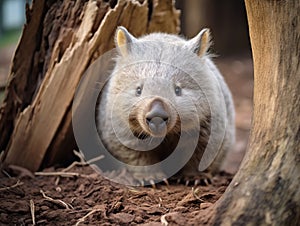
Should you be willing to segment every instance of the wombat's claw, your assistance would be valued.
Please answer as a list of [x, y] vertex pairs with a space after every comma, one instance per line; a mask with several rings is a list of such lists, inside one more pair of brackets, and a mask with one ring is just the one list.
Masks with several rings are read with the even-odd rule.
[[[137, 185], [140, 186], [145, 187], [145, 183], [148, 182], [152, 187], [152, 188], [156, 189], [156, 184], [154, 180], [152, 179], [147, 180], [141, 179], [137, 180], [139, 181]], [[169, 182], [164, 182], [167, 183]]]
[[156, 188], [156, 186], [154, 180], [150, 179], [149, 181], [151, 185], [155, 190]]
[[[142, 179], [137, 180], [139, 181], [137, 184], [137, 186], [140, 186], [145, 187], [145, 183], [146, 181]], [[155, 189], [156, 188], [156, 184], [154, 180], [151, 179], [148, 181], [152, 187], [153, 188]]]
[[143, 187], [145, 186], [144, 181], [145, 180], [139, 180], [139, 185]]
[[165, 185], [169, 185], [168, 180], [166, 178], [165, 174], [162, 172], [157, 172], [152, 174], [146, 175], [142, 173], [136, 173], [132, 175], [138, 183], [138, 185], [143, 186], [150, 185], [154, 188], [156, 188], [156, 183], [158, 183], [160, 181], [165, 181], [163, 182], [167, 184]]
[[207, 186], [212, 183], [211, 181], [212, 175], [209, 173], [199, 173], [197, 174], [193, 174], [186, 176], [177, 175], [171, 178], [171, 181], [176, 181], [177, 184], [183, 184], [186, 186], [196, 186], [198, 185]]
[[189, 179], [185, 180], [185, 186], [187, 186], [191, 185], [192, 181], [194, 186], [200, 185], [209, 186], [207, 185], [211, 184], [210, 179], [204, 178], [202, 179], [197, 179], [193, 180]]
[[194, 186], [196, 186], [200, 184], [200, 179], [196, 179], [194, 182]]
[[185, 186], [188, 186], [190, 181], [188, 180], [185, 181]]
[[194, 180], [194, 186], [201, 185], [207, 186], [211, 184], [211, 183], [210, 179], [204, 178], [202, 179], [198, 179]]
[[163, 180], [166, 185], [169, 186], [169, 183], [167, 179], [165, 177]]
[[211, 179], [209, 178], [204, 178], [203, 181], [207, 187], [209, 184], [211, 184]]

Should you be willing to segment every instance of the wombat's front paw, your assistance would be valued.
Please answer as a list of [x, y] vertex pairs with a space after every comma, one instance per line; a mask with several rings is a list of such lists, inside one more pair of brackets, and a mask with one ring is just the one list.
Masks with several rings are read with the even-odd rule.
[[121, 169], [123, 170], [116, 170], [104, 172], [103, 175], [108, 178], [109, 178], [118, 183], [123, 184], [135, 186], [145, 186], [150, 185], [154, 187], [156, 183], [163, 181], [167, 184], [168, 184], [167, 178], [166, 176], [161, 170], [155, 169], [150, 170], [145, 168], [145, 169], [141, 168], [138, 170], [130, 170], [126, 168]]
[[156, 183], [163, 181], [167, 184], [168, 184], [167, 178], [165, 174], [165, 173], [160, 170], [152, 170], [147, 172], [143, 171], [137, 172], [132, 173], [133, 178], [138, 182], [138, 184], [142, 186], [149, 185], [151, 184], [154, 188]]
[[180, 184], [185, 184], [186, 186], [190, 186], [190, 185], [194, 186], [198, 185], [207, 186], [212, 183], [212, 179], [213, 177], [211, 173], [207, 172], [200, 172], [196, 174], [184, 174], [180, 173], [171, 177], [169, 181], [174, 182]]

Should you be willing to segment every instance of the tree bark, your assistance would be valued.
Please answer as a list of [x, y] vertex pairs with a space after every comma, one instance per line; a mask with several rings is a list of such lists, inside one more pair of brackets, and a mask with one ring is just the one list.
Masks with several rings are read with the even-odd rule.
[[163, 1], [153, 0], [145, 1], [121, 0], [117, 1], [91, 0], [66, 1], [56, 0], [51, 1], [41, 0], [34, 0], [30, 9], [27, 5], [27, 22], [24, 27], [23, 33], [14, 57], [10, 74], [10, 81], [6, 91], [6, 97], [0, 110], [0, 151], [4, 151], [1, 159], [4, 165], [18, 165], [34, 171], [38, 170], [42, 166], [46, 166], [66, 160], [76, 146], [71, 123], [71, 107], [75, 91], [81, 77], [90, 64], [102, 54], [114, 47], [114, 34], [117, 26], [122, 25], [128, 28], [134, 35], [139, 36], [148, 32], [161, 31], [172, 33], [179, 33], [179, 12], [175, 9], [173, 0]]
[[300, 225], [300, 126], [300, 22], [299, 18], [300, 2], [296, 0], [287, 1], [263, 0], [245, 0], [247, 10], [254, 63], [254, 107], [252, 127], [249, 148], [238, 172], [216, 207], [214, 216], [211, 220], [212, 225]]

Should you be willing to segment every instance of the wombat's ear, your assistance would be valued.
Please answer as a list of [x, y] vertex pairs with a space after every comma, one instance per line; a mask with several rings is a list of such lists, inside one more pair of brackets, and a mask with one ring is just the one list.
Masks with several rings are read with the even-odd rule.
[[129, 33], [125, 27], [121, 26], [117, 28], [115, 36], [115, 44], [117, 48], [121, 54], [123, 56], [127, 56], [130, 51], [131, 51], [131, 47], [132, 43], [136, 41], [137, 40], [134, 36]]
[[195, 37], [189, 40], [188, 40], [187, 44], [186, 44], [188, 48], [199, 56], [201, 57], [201, 56], [205, 55], [209, 48], [211, 44], [211, 40], [210, 33], [209, 29], [205, 28], [206, 29], [201, 30]]

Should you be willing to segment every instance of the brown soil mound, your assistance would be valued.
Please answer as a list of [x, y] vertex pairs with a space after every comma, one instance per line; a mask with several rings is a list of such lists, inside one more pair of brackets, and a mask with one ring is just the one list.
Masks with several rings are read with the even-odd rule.
[[[41, 176], [29, 177], [30, 173], [23, 170], [20, 179], [15, 177], [9, 178], [5, 175], [0, 173], [0, 225], [32, 225], [34, 220], [36, 225], [133, 225], [137, 224], [148, 225], [162, 225], [161, 222], [170, 225], [206, 225], [212, 212], [214, 204], [224, 192], [232, 177], [233, 176], [224, 173], [214, 177], [211, 184], [199, 186], [187, 186], [178, 184], [164, 185], [158, 185], [156, 189], [149, 187], [126, 187], [110, 182], [94, 172], [90, 167], [73, 167], [69, 172], [73, 172], [72, 177], [52, 176]], [[217, 64], [225, 77], [234, 97], [236, 112], [236, 120], [237, 134], [235, 147], [229, 154], [224, 166], [227, 172], [235, 173], [244, 154], [247, 144], [251, 120], [253, 77], [252, 60], [248, 58], [239, 57], [236, 59], [217, 59]], [[46, 171], [55, 171], [53, 168]]]
[[[126, 225], [130, 224], [157, 225], [168, 222], [168, 225], [205, 225], [207, 222], [214, 204], [224, 192], [232, 177], [228, 174], [223, 173], [214, 177], [211, 184], [204, 186], [187, 186], [178, 184], [168, 185], [170, 186], [159, 184], [157, 188], [147, 187], [128, 187], [110, 182], [95, 172], [89, 167], [74, 167], [71, 172], [74, 176], [67, 177], [43, 175], [30, 178], [28, 175], [20, 179], [3, 177], [1, 179], [0, 196], [0, 223], [4, 225], [32, 225], [34, 220], [37, 225]], [[48, 169], [47, 172], [54, 171], [53, 169]]]

